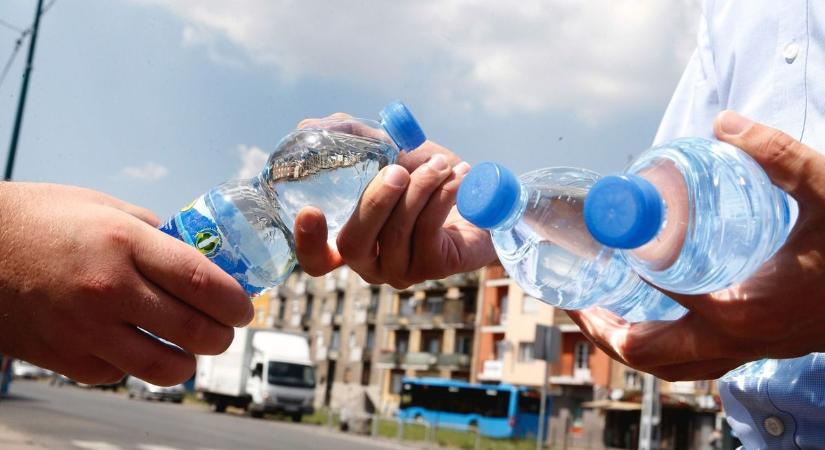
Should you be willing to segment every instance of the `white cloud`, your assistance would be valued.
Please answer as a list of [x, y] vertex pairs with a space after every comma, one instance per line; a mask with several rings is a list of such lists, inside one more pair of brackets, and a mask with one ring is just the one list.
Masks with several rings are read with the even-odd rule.
[[161, 179], [168, 175], [168, 168], [162, 165], [152, 162], [148, 162], [141, 166], [128, 166], [121, 169], [120, 174], [121, 176], [135, 180], [147, 182], [153, 182]]
[[246, 179], [251, 178], [259, 174], [261, 171], [268, 158], [269, 154], [256, 146], [249, 147], [241, 144], [238, 148], [238, 153], [240, 157], [241, 166], [234, 178], [239, 179]]
[[[625, 109], [658, 102], [671, 91], [692, 47], [699, 9], [696, 0], [523, 0], [515, 3], [496, 0], [401, 0], [380, 2], [303, 0], [131, 0], [166, 8], [185, 20], [182, 38], [185, 45], [205, 48], [212, 59], [247, 60], [263, 66], [274, 67], [287, 81], [310, 77], [337, 79], [392, 96], [402, 88], [433, 101], [464, 108], [478, 106], [502, 114], [549, 110], [571, 110], [581, 117], [593, 119]], [[227, 45], [242, 56], [227, 56]]]

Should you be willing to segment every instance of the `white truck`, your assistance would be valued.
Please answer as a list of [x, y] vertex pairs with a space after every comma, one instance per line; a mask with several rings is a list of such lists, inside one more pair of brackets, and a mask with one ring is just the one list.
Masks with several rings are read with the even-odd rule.
[[248, 411], [252, 417], [260, 417], [269, 412], [287, 414], [296, 422], [301, 421], [302, 415], [313, 413], [315, 385], [315, 370], [310, 359], [309, 345], [306, 336], [270, 329], [237, 328], [235, 332], [235, 337], [229, 348], [219, 356], [198, 356], [195, 387], [203, 399], [210, 404], [214, 412], [224, 412], [227, 406], [239, 407]]

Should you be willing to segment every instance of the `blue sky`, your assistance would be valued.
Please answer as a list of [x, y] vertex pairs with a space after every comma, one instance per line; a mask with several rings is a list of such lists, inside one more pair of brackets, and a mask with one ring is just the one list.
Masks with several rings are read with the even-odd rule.
[[[487, 0], [402, 0], [391, 2], [294, 0], [59, 0], [43, 20], [14, 179], [72, 184], [94, 188], [153, 209], [163, 218], [222, 180], [257, 171], [266, 153], [303, 118], [343, 111], [372, 119], [387, 101], [401, 98], [412, 107], [430, 138], [453, 149], [471, 163], [487, 160], [501, 161], [518, 172], [546, 166], [571, 165], [607, 172], [619, 170], [632, 155], [647, 147], [692, 47], [698, 9], [694, 0], [526, 0], [518, 2]], [[0, 91], [0, 148], [7, 150], [26, 49], [22, 49]], [[0, 19], [23, 28], [31, 22], [36, 0], [2, 0]], [[6, 62], [17, 33], [0, 27], [0, 63]]]

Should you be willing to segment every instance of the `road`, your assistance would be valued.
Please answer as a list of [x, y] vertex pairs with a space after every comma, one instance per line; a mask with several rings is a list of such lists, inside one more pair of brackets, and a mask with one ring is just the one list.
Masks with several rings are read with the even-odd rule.
[[254, 419], [230, 414], [215, 414], [198, 405], [186, 405], [130, 400], [123, 394], [84, 389], [71, 386], [51, 387], [47, 383], [17, 380], [13, 383], [10, 397], [0, 401], [0, 424], [26, 435], [35, 443], [49, 450], [210, 450], [305, 449], [366, 450], [403, 448], [392, 442], [339, 433], [317, 426]]

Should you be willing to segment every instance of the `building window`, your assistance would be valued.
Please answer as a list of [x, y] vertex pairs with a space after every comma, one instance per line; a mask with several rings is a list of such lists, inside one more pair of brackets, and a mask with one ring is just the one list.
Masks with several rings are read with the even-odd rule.
[[423, 343], [422, 350], [426, 352], [435, 354], [440, 353], [441, 349], [441, 344], [440, 333], [436, 334], [426, 334], [422, 336]]
[[633, 390], [642, 390], [642, 377], [639, 372], [634, 370], [626, 369], [624, 373], [624, 384], [626, 389]]
[[415, 313], [414, 309], [415, 301], [411, 294], [407, 294], [399, 297], [400, 311], [400, 316], [409, 316]]
[[497, 324], [506, 325], [508, 312], [509, 304], [508, 287], [500, 287], [499, 290], [499, 315], [498, 319]]
[[390, 388], [390, 392], [397, 395], [401, 393], [402, 384], [402, 380], [404, 375], [404, 371], [392, 371], [391, 373]]
[[369, 362], [365, 362], [362, 368], [361, 377], [361, 385], [366, 386], [370, 385], [371, 373], [371, 363]]
[[344, 306], [344, 292], [339, 290], [336, 295], [335, 306], [335, 315], [339, 315], [343, 314]]
[[409, 348], [409, 331], [396, 331], [395, 336], [395, 349], [397, 353], [407, 353]]
[[585, 370], [589, 369], [589, 365], [590, 347], [589, 342], [585, 341], [580, 341], [576, 343], [574, 351], [574, 359], [575, 369], [580, 370]]
[[518, 358], [519, 362], [532, 362], [534, 359], [534, 342], [520, 342], [519, 345], [519, 354]]
[[427, 294], [424, 308], [424, 312], [436, 315], [443, 313], [444, 297], [442, 292], [432, 292]]
[[283, 320], [285, 316], [286, 303], [287, 303], [285, 298], [279, 296], [278, 313], [277, 317], [279, 320]]
[[306, 299], [306, 305], [304, 315], [304, 320], [308, 322], [311, 319], [315, 302], [314, 294], [307, 294]]
[[534, 297], [529, 296], [525, 296], [522, 301], [522, 313], [527, 314], [534, 314], [539, 312], [539, 308], [542, 302]]
[[349, 337], [348, 347], [351, 349], [356, 347], [357, 345], [357, 340], [356, 333], [354, 330], [350, 332]]
[[457, 334], [456, 337], [455, 344], [454, 353], [458, 354], [469, 355], [472, 350], [472, 335], [466, 334]]
[[373, 313], [377, 312], [379, 306], [380, 296], [380, 289], [376, 286], [372, 286], [370, 289], [370, 299], [368, 309], [368, 313]]
[[332, 331], [332, 335], [330, 343], [330, 350], [335, 351], [339, 350], [340, 340], [340, 331], [339, 329], [335, 329]]
[[495, 342], [495, 360], [502, 361], [507, 348], [507, 343], [504, 339], [500, 339]]
[[374, 348], [375, 340], [375, 328], [371, 326], [371, 327], [368, 328], [367, 333], [365, 347], [367, 352], [369, 352]]

